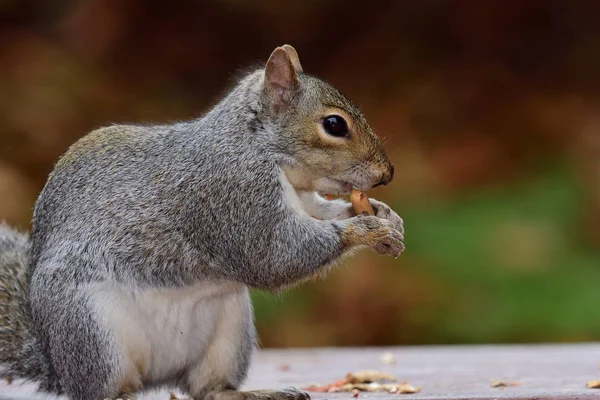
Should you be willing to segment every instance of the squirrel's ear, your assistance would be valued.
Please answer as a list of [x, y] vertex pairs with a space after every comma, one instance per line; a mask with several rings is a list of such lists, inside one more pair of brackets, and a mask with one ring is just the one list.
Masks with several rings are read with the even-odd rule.
[[286, 52], [287, 53], [296, 72], [303, 72], [302, 66], [301, 66], [298, 54], [296, 50], [292, 46], [286, 44], [286, 45], [282, 46], [282, 47]]
[[278, 47], [272, 53], [265, 67], [264, 86], [266, 90], [275, 96], [275, 103], [282, 105], [288, 102], [291, 97], [291, 93], [296, 89], [299, 83], [295, 68], [292, 60], [288, 52], [282, 47]]

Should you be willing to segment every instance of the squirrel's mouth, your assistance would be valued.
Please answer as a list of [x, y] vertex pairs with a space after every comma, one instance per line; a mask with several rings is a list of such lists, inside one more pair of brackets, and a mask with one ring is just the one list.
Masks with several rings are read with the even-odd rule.
[[353, 189], [368, 190], [360, 185], [347, 181], [339, 179], [331, 178], [328, 177], [319, 179], [316, 186], [317, 186], [316, 190], [319, 194], [324, 195], [328, 194], [333, 195], [347, 195], [351, 193]]

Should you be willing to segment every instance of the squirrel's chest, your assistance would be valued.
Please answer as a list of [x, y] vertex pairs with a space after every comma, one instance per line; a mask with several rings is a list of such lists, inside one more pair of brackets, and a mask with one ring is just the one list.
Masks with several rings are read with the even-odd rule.
[[240, 304], [240, 308], [245, 306], [247, 295], [247, 288], [234, 283], [225, 285], [203, 284], [180, 290], [163, 290], [135, 291], [116, 284], [103, 284], [92, 297], [100, 321], [117, 343], [124, 368], [124, 380], [146, 382], [165, 380], [199, 359], [206, 351], [220, 324], [227, 318], [245, 317], [242, 313], [228, 312], [229, 303]]

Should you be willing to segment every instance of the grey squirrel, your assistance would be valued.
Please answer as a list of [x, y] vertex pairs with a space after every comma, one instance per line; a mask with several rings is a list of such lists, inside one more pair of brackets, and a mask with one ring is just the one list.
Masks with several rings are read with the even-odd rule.
[[164, 386], [178, 387], [194, 399], [237, 400], [302, 400], [310, 396], [294, 388], [266, 391], [238, 391], [247, 374], [256, 339], [249, 288], [277, 291], [323, 274], [342, 257], [359, 247], [370, 247], [378, 253], [397, 257], [404, 249], [402, 219], [386, 205], [370, 198], [376, 216], [355, 215], [349, 201], [323, 199], [322, 194], [347, 194], [354, 188], [365, 190], [391, 181], [395, 172], [382, 146], [358, 108], [328, 83], [304, 73], [294, 47], [287, 45], [275, 49], [264, 67], [250, 73], [201, 119], [169, 125], [116, 125], [95, 130], [72, 145], [57, 162], [36, 202], [29, 236], [0, 224], [0, 376], [21, 378], [39, 383], [39, 390], [81, 400], [112, 398]]

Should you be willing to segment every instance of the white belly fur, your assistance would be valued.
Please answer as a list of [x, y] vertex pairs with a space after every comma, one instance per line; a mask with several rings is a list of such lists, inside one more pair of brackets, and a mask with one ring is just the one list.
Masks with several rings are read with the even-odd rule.
[[96, 312], [99, 320], [118, 344], [122, 380], [114, 383], [124, 391], [134, 391], [142, 388], [142, 384], [162, 381], [169, 378], [187, 368], [199, 363], [212, 341], [224, 315], [235, 318], [236, 311], [245, 312], [247, 288], [238, 283], [218, 284], [202, 283], [189, 288], [174, 290], [144, 290], [134, 289], [114, 283], [103, 283], [89, 288]]

